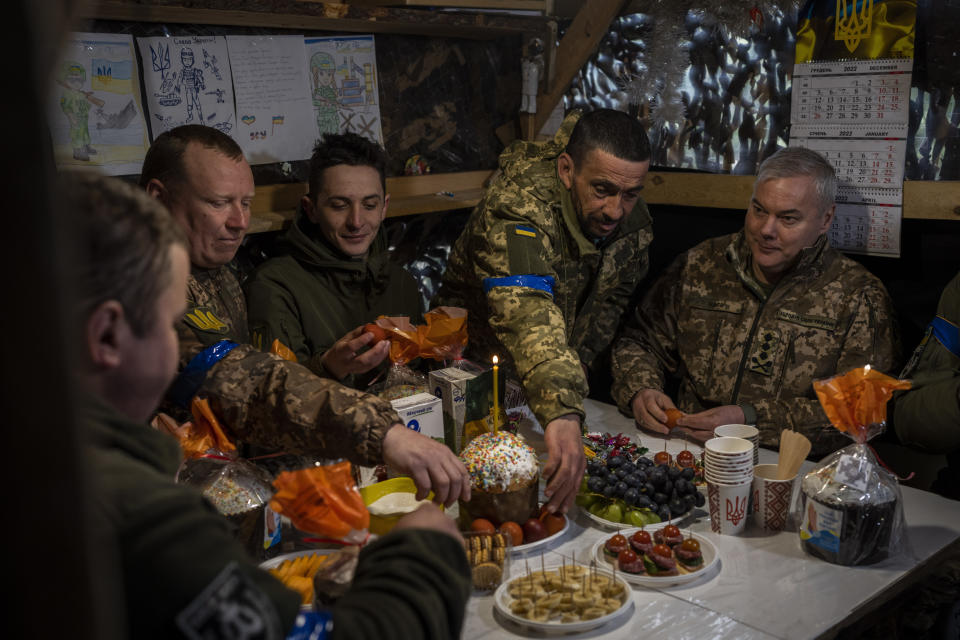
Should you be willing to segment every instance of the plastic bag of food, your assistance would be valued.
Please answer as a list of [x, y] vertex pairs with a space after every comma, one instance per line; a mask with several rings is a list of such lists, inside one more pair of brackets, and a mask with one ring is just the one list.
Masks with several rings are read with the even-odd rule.
[[177, 438], [185, 458], [194, 458], [209, 454], [219, 454], [229, 456], [235, 456], [236, 446], [232, 440], [227, 436], [206, 400], [194, 397], [191, 404], [192, 421], [179, 425], [171, 418], [165, 414], [159, 414], [154, 421], [155, 427], [172, 435]]
[[846, 565], [869, 564], [903, 552], [907, 546], [906, 529], [898, 480], [896, 476], [882, 467], [866, 441], [884, 431], [886, 420], [886, 405], [894, 390], [909, 388], [909, 382], [896, 380], [866, 366], [835, 377], [813, 383], [815, 392], [833, 426], [851, 437], [855, 443], [825, 457], [816, 469], [805, 475], [801, 484], [798, 520], [801, 543], [806, 552], [835, 564]]
[[178, 483], [197, 487], [222, 515], [226, 517], [235, 527], [235, 536], [254, 558], [266, 559], [278, 546], [281, 539], [281, 527], [280, 516], [268, 506], [272, 493], [270, 476], [264, 471], [248, 461], [219, 453], [208, 453], [201, 456], [187, 459], [182, 463], [176, 477]]
[[370, 517], [353, 477], [350, 462], [342, 461], [333, 464], [280, 473], [272, 484], [276, 490], [270, 505], [275, 511], [288, 517], [297, 529], [323, 537], [349, 544], [362, 544], [367, 539]]
[[313, 577], [314, 594], [316, 603], [323, 606], [331, 605], [348, 591], [351, 585], [357, 566], [360, 546], [349, 546], [328, 555], [326, 560], [318, 569]]

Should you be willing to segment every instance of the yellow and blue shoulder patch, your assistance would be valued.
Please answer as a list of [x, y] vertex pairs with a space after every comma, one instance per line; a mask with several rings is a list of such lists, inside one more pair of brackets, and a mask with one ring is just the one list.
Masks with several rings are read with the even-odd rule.
[[188, 325], [197, 330], [210, 333], [220, 333], [224, 334], [228, 332], [229, 326], [216, 316], [209, 307], [202, 306], [192, 308], [185, 314], [184, 319]]
[[532, 227], [518, 224], [514, 226], [514, 233], [521, 236], [533, 238], [537, 238], [537, 230]]

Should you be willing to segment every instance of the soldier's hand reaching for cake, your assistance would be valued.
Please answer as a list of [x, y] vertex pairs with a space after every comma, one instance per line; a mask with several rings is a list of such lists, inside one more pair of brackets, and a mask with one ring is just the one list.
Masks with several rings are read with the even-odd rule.
[[542, 474], [547, 480], [545, 495], [548, 500], [546, 507], [552, 513], [566, 513], [573, 502], [579, 488], [586, 466], [579, 416], [571, 414], [550, 421], [545, 428], [545, 442], [547, 447], [548, 459]]
[[459, 498], [467, 502], [470, 498], [470, 479], [466, 469], [460, 460], [448, 447], [428, 437], [411, 430], [398, 423], [388, 430], [383, 442], [383, 458], [385, 463], [396, 470], [411, 477], [418, 490], [416, 496], [418, 500], [424, 499], [431, 489], [434, 493], [434, 502], [449, 507]]

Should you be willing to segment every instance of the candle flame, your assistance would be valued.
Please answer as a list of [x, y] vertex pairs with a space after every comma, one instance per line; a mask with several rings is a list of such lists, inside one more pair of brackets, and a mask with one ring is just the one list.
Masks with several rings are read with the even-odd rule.
[[498, 363], [498, 356], [494, 355], [492, 360], [494, 365], [497, 365]]

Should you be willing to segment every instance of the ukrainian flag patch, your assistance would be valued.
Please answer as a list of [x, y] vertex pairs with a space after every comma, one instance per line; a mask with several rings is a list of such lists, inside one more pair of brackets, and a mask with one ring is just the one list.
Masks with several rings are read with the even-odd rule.
[[536, 229], [527, 226], [519, 225], [515, 225], [514, 230], [515, 234], [518, 235], [528, 237], [535, 238], [537, 237], [537, 233]]

